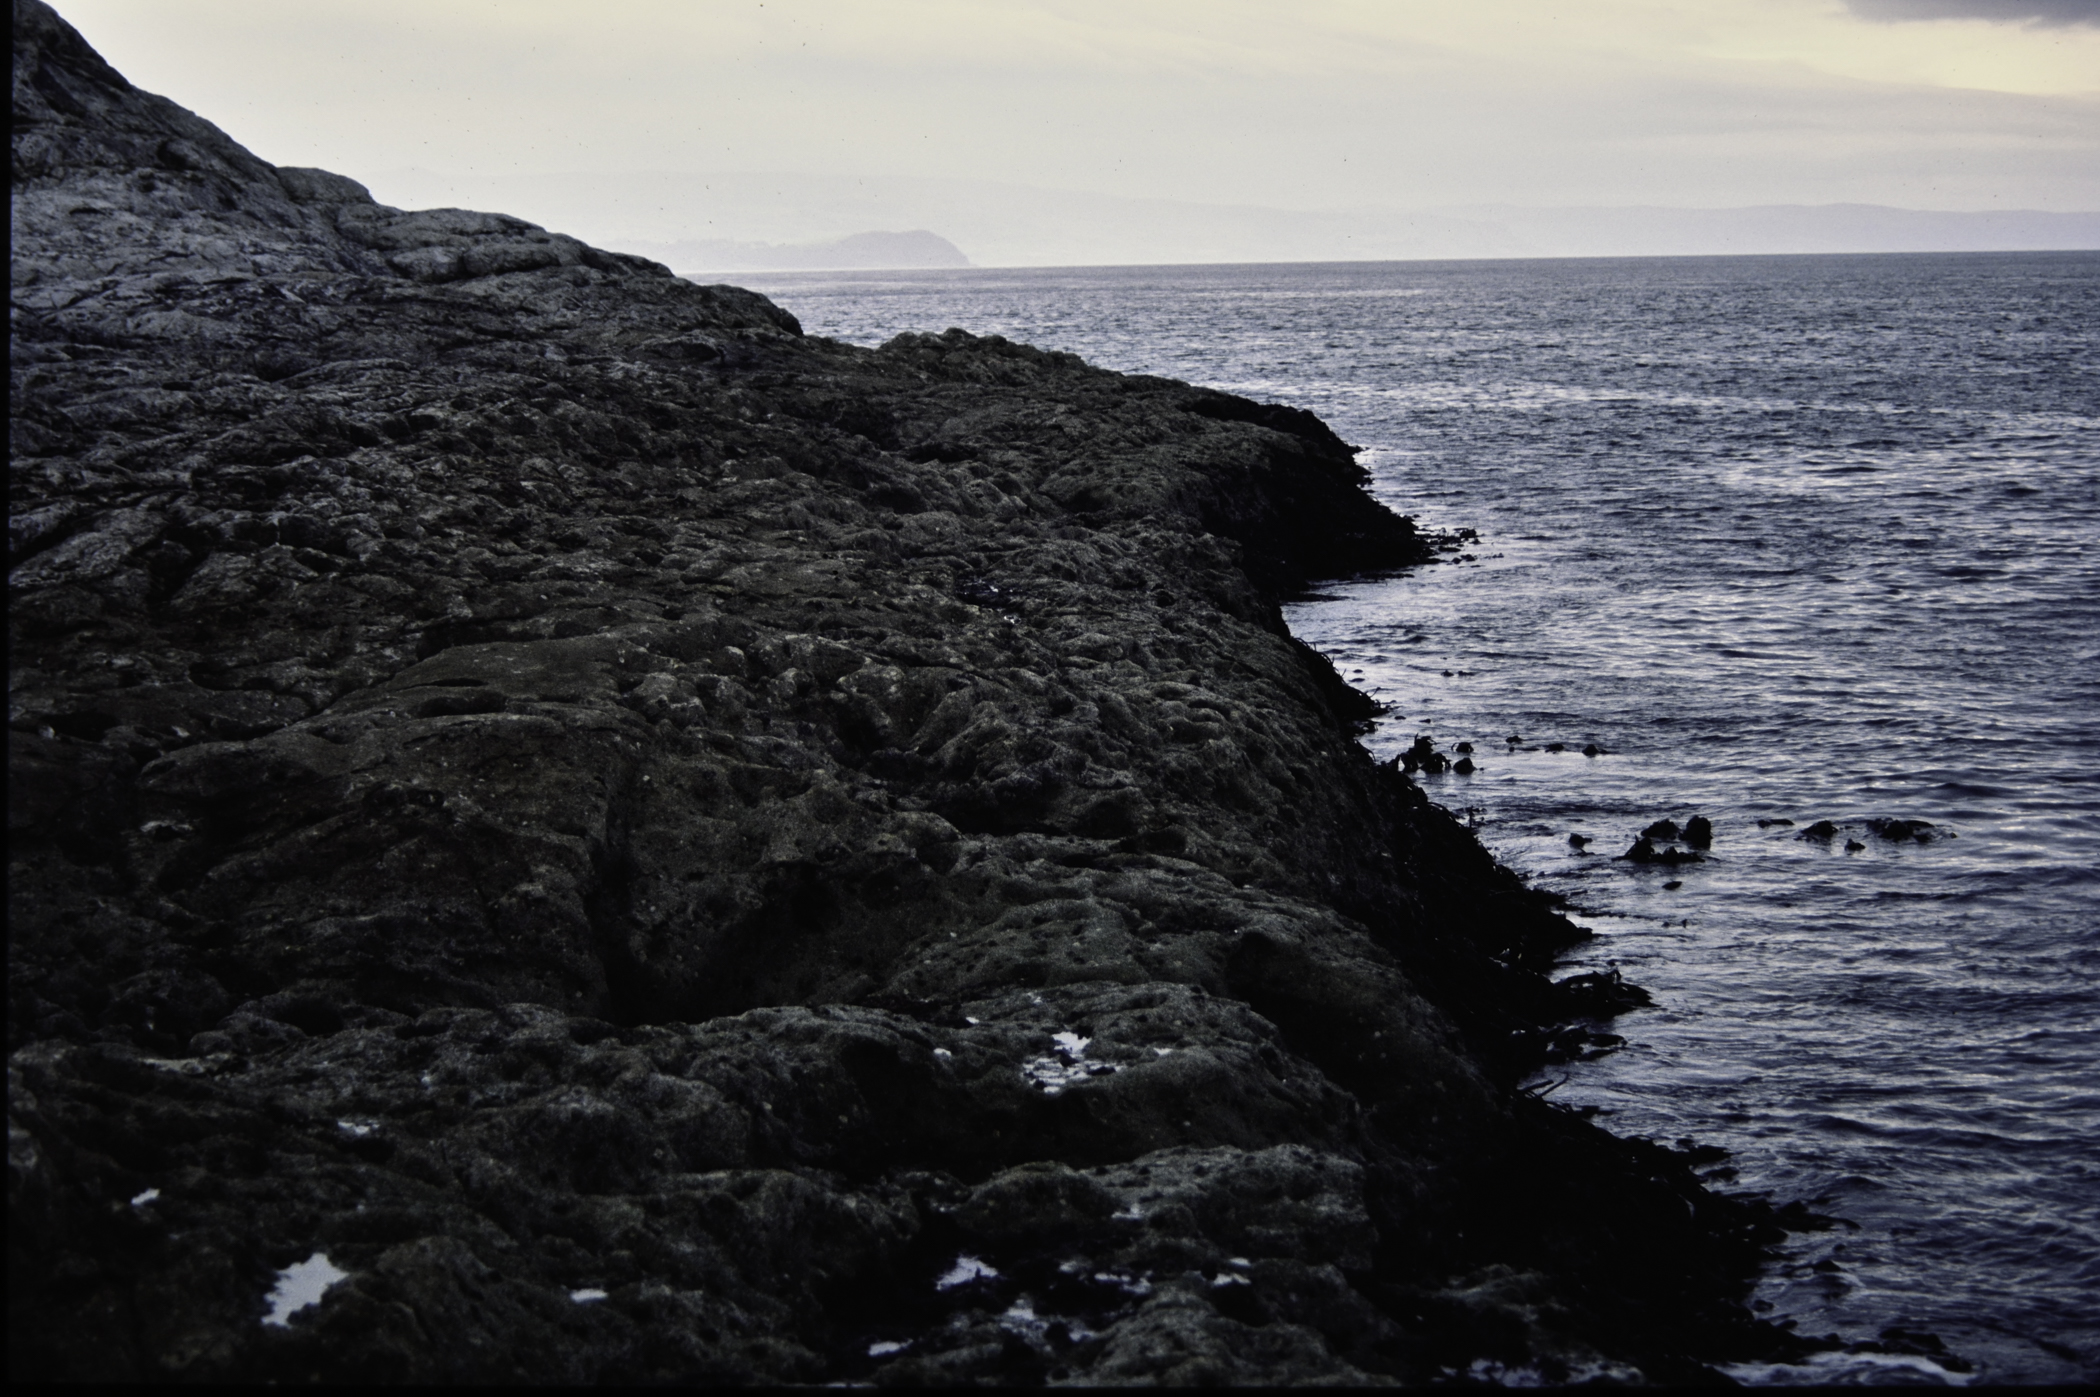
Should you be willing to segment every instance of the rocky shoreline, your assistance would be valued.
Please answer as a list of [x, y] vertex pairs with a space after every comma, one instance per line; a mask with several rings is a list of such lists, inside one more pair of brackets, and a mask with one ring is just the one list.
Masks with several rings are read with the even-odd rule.
[[1283, 628], [1277, 599], [1314, 578], [1425, 562], [1435, 544], [1367, 497], [1353, 451], [1310, 415], [953, 330], [864, 349], [807, 337], [780, 308], [494, 214], [385, 209], [340, 175], [267, 166], [193, 114], [131, 87], [37, 0], [16, 0], [10, 490], [9, 1370], [17, 1378], [228, 1380], [1225, 1383], [1718, 1378], [1709, 1362], [1797, 1355], [1802, 1343], [1743, 1310], [1750, 1274], [1788, 1216], [1702, 1187], [1703, 1152], [1618, 1140], [1516, 1085], [1640, 995], [1613, 980], [1547, 974], [1579, 932], [1354, 737], [1369, 703]]

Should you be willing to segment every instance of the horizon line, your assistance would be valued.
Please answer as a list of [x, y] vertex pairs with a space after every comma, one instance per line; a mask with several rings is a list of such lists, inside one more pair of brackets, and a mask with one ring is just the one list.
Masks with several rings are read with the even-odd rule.
[[1191, 267], [1300, 267], [1445, 264], [1485, 262], [1606, 262], [1617, 261], [1872, 257], [2050, 256], [2100, 254], [2100, 247], [2068, 247], [2060, 248], [1841, 250], [1785, 252], [1738, 252], [1491, 255], [1463, 257], [1366, 258], [1160, 262], [1105, 262], [978, 264], [962, 267], [841, 267], [708, 269], [673, 272], [678, 278], [691, 280], [706, 276], [793, 276], [861, 273], [943, 275], [992, 271], [1151, 270]]

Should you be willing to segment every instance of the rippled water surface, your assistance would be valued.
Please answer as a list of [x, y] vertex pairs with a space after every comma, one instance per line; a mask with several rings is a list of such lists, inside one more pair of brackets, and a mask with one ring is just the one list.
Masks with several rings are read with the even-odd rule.
[[[863, 343], [954, 325], [1313, 409], [1364, 450], [1380, 496], [1431, 528], [1479, 530], [1472, 561], [1339, 585], [1289, 610], [1290, 625], [1392, 709], [1368, 742], [1383, 757], [1428, 733], [1446, 750], [1470, 741], [1479, 771], [1420, 778], [1509, 864], [1568, 897], [1597, 934], [1569, 968], [1622, 967], [1657, 1003], [1617, 1021], [1626, 1049], [1551, 1073], [1556, 1100], [1595, 1108], [1617, 1132], [1726, 1146], [1735, 1187], [1806, 1199], [1857, 1226], [1793, 1239], [1756, 1300], [1806, 1332], [1869, 1340], [1892, 1326], [1931, 1332], [1972, 1366], [1860, 1357], [1738, 1375], [1760, 1381], [2079, 1381], [2100, 1377], [2100, 253], [1256, 266], [773, 276], [749, 279], [821, 333]], [[1687, 866], [1640, 866], [1616, 858], [1652, 820], [1711, 819], [1711, 857]], [[1931, 842], [1883, 840], [1864, 823], [1887, 816], [1931, 821]], [[1800, 837], [1820, 819], [1841, 827], [1828, 842]]]

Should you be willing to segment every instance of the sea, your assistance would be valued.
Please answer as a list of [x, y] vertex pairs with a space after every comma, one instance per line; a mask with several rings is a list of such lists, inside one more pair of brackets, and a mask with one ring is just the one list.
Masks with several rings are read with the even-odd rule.
[[[1810, 1363], [1729, 1369], [1750, 1384], [2074, 1383], [2100, 1380], [2100, 252], [1582, 259], [778, 274], [739, 277], [797, 315], [809, 332], [873, 346], [900, 332], [960, 327], [1315, 411], [1361, 451], [1378, 497], [1431, 531], [1477, 533], [1436, 566], [1336, 581], [1285, 608], [1290, 627], [1387, 708], [1364, 741], [1383, 760], [1426, 736], [1446, 755], [1469, 743], [1474, 771], [1416, 778], [1534, 886], [1560, 893], [1593, 937], [1565, 960], [1565, 974], [1617, 967], [1655, 1002], [1612, 1023], [1623, 1047], [1545, 1071], [1530, 1085], [1622, 1134], [1723, 1147], [1713, 1187], [1803, 1201], [1838, 1224], [1789, 1238], [1754, 1291], [1758, 1312], [1839, 1345]], [[1624, 859], [1646, 828], [1708, 819], [1710, 849], [1651, 839], [1657, 863]]]

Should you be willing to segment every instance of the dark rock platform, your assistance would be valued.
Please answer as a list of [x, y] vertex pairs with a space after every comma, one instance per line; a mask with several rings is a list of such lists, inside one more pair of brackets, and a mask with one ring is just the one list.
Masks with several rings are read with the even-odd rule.
[[[1718, 1358], [1792, 1351], [1739, 1306], [1774, 1215], [1701, 1189], [1691, 1154], [1614, 1138], [1515, 1087], [1566, 1027], [1615, 1008], [1545, 975], [1577, 932], [1354, 737], [1368, 704], [1282, 626], [1277, 598], [1314, 577], [1414, 564], [1432, 549], [1365, 494], [1352, 451], [1311, 416], [952, 330], [866, 350], [808, 337], [773, 304], [492, 214], [385, 209], [340, 175], [267, 166], [197, 117], [127, 84], [43, 5], [16, 0], [10, 502], [9, 1370], [16, 1379], [1083, 1382], [1423, 1381], [1454, 1373], [1690, 1379]], [[319, 1255], [342, 1276], [311, 1306], [269, 1298], [284, 1271]]]

